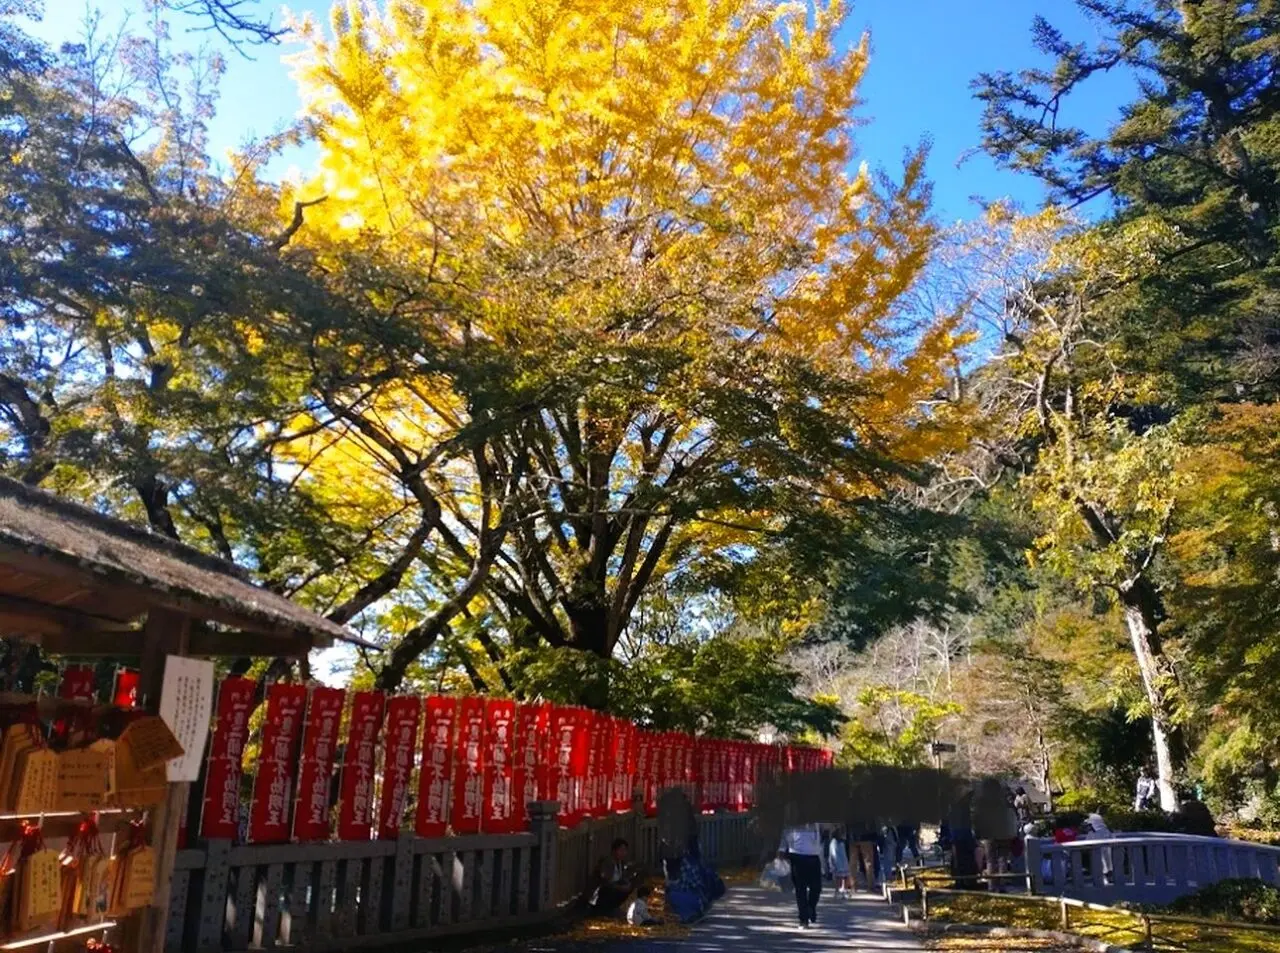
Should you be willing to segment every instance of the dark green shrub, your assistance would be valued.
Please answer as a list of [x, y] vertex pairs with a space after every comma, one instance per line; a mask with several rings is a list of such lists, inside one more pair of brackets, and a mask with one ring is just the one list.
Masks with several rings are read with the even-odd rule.
[[1167, 912], [1218, 920], [1280, 925], [1280, 889], [1261, 880], [1252, 878], [1241, 878], [1221, 881], [1182, 898], [1162, 909]]

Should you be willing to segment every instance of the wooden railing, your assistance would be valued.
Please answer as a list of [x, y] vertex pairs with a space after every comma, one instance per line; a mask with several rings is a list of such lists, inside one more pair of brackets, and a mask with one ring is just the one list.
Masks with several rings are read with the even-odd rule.
[[[530, 829], [527, 833], [426, 839], [405, 832], [398, 840], [233, 846], [229, 841], [213, 841], [178, 853], [171, 888], [166, 951], [189, 953], [238, 953], [247, 950], [344, 950], [417, 941], [441, 936], [516, 928], [553, 918], [580, 898], [590, 882], [591, 872], [617, 838], [627, 839], [638, 862], [654, 871], [658, 861], [657, 821], [636, 811], [585, 821], [572, 829], [559, 828], [555, 802], [530, 804]], [[719, 813], [700, 816], [700, 841], [705, 859], [720, 866], [754, 861], [749, 814]]]
[[1028, 839], [1026, 843], [1027, 870], [1033, 893], [1108, 904], [1124, 901], [1144, 903], [1166, 903], [1218, 881], [1235, 878], [1257, 878], [1276, 884], [1280, 867], [1280, 848], [1220, 838], [1173, 834], [1132, 833], [1104, 839], [1075, 841], [1059, 845], [1052, 840]]

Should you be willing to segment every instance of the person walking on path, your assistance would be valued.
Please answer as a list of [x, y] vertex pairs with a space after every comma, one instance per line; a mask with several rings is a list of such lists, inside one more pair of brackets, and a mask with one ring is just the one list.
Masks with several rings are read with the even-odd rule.
[[836, 888], [836, 897], [843, 899], [849, 895], [851, 887], [850, 880], [850, 863], [843, 829], [835, 831], [828, 844], [828, 862]]
[[821, 836], [816, 824], [789, 827], [784, 833], [779, 852], [790, 864], [795, 891], [800, 929], [808, 930], [816, 923], [818, 902], [822, 891]]
[[878, 835], [874, 823], [868, 822], [859, 825], [850, 835], [849, 849], [855, 890], [858, 869], [862, 871], [866, 888], [870, 893], [876, 890], [878, 875], [877, 848]]
[[1138, 812], [1151, 810], [1156, 801], [1157, 789], [1156, 781], [1151, 777], [1148, 769], [1144, 766], [1140, 771], [1139, 777], [1136, 785], [1134, 810]]

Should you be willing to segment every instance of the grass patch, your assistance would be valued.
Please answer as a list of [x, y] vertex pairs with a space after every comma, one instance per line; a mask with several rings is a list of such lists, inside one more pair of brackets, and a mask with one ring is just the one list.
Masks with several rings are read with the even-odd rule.
[[[1061, 930], [1060, 910], [1056, 905], [1010, 895], [995, 895], [976, 892], [970, 895], [929, 898], [930, 920], [1042, 930]], [[1155, 921], [1153, 925], [1155, 948], [1160, 951], [1192, 951], [1196, 953], [1280, 953], [1280, 934], [1252, 931], [1228, 924], [1213, 926]], [[1124, 911], [1094, 911], [1074, 909], [1070, 911], [1070, 932], [1132, 949], [1138, 949], [1146, 939], [1140, 915]], [[1028, 948], [1025, 941], [1018, 941], [1017, 949]], [[988, 949], [1002, 949], [988, 940]], [[937, 949], [965, 949], [957, 946]]]

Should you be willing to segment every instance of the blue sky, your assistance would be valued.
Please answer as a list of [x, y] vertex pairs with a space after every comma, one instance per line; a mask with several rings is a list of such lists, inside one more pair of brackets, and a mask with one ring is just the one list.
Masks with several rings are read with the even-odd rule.
[[[857, 133], [862, 155], [871, 165], [898, 169], [904, 152], [927, 137], [933, 141], [929, 170], [938, 214], [946, 222], [973, 214], [972, 196], [991, 199], [1009, 196], [1026, 204], [1036, 204], [1043, 195], [1035, 181], [999, 170], [982, 154], [959, 161], [978, 144], [980, 107], [969, 91], [969, 82], [982, 71], [1036, 64], [1029, 37], [1032, 15], [1041, 11], [1074, 39], [1095, 40], [1096, 28], [1078, 13], [1072, 0], [853, 0], [849, 26], [850, 43], [865, 28], [872, 33], [873, 57], [862, 91], [866, 103], [861, 116], [870, 122]], [[296, 114], [299, 107], [296, 87], [281, 59], [288, 46], [254, 50], [251, 61], [230, 53], [219, 114], [211, 129], [215, 153], [239, 144], [248, 135], [272, 132]], [[1128, 85], [1122, 78], [1102, 80], [1072, 103], [1071, 121], [1097, 128], [1111, 122]], [[34, 31], [51, 42], [74, 37], [86, 8], [85, 0], [46, 0], [46, 20]], [[297, 13], [312, 11], [326, 20], [330, 0], [296, 0], [288, 6]], [[140, 0], [97, 0], [102, 10], [140, 9]], [[178, 35], [181, 42], [197, 44], [212, 34]], [[290, 162], [305, 167], [311, 159], [306, 153], [290, 156]], [[183, 18], [173, 18], [174, 34], [180, 34]], [[273, 0], [262, 0], [264, 9], [273, 9]]]

